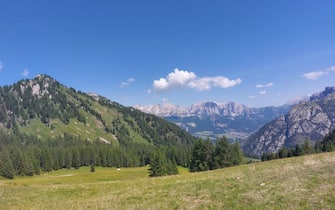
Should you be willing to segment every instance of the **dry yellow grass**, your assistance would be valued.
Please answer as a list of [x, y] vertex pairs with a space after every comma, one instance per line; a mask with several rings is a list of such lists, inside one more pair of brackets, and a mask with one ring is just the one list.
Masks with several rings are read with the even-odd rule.
[[90, 173], [88, 168], [82, 168], [78, 170], [63, 170], [39, 176], [18, 178], [11, 180], [0, 180], [0, 209], [7, 209], [335, 209], [335, 153], [325, 153], [314, 155], [270, 161], [199, 173], [187, 173], [183, 168], [180, 175], [157, 178], [149, 178], [147, 174], [147, 167], [123, 169], [119, 171], [108, 168], [96, 168], [96, 173]]

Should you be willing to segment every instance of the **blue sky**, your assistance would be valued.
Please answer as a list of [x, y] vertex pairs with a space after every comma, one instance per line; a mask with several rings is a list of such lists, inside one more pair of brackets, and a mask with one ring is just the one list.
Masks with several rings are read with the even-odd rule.
[[50, 75], [65, 85], [82, 91], [97, 93], [124, 105], [170, 103], [186, 106], [206, 100], [211, 100], [219, 102], [232, 101], [255, 107], [282, 104], [297, 97], [321, 91], [327, 86], [335, 86], [335, 0], [280, 0], [276, 1], [262, 0], [223, 0], [199, 1], [121, 0], [76, 1], [14, 0], [0, 0], [0, 85], [9, 85], [21, 79], [30, 78], [42, 73]]

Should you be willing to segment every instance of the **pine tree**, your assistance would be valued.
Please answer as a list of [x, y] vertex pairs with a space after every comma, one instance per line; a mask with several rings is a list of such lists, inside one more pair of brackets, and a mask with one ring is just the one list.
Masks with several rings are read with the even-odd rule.
[[40, 161], [37, 159], [33, 159], [33, 164], [34, 174], [39, 175], [40, 175], [41, 171], [40, 165]]
[[75, 169], [79, 169], [80, 167], [80, 154], [78, 148], [74, 148], [72, 151], [72, 165]]
[[167, 173], [168, 175], [172, 175], [179, 174], [179, 173], [176, 162], [174, 160], [166, 159], [166, 163]]
[[278, 151], [278, 154], [279, 158], [284, 158], [288, 157], [288, 149], [284, 147]]
[[70, 169], [72, 165], [72, 155], [70, 149], [67, 149], [65, 152], [65, 163], [64, 167], [68, 169]]
[[25, 170], [24, 175], [29, 176], [33, 176], [34, 172], [34, 167], [32, 159], [29, 157], [27, 156], [29, 155], [24, 155], [25, 163], [25, 168], [24, 166]]
[[167, 174], [167, 172], [164, 163], [164, 158], [163, 154], [159, 151], [154, 151], [150, 159], [150, 165], [149, 172], [149, 176], [154, 177], [159, 176], [163, 176]]
[[53, 170], [53, 162], [51, 154], [51, 150], [50, 149], [46, 149], [46, 151], [45, 149], [42, 155], [42, 164], [43, 164], [42, 166], [44, 171], [49, 172]]
[[303, 143], [302, 148], [304, 152], [305, 155], [314, 153], [314, 150], [312, 145], [309, 139], [307, 139], [304, 141], [304, 145]]
[[211, 140], [204, 141], [200, 139], [199, 139], [194, 142], [191, 153], [190, 170], [192, 172], [201, 171], [205, 171], [211, 169], [210, 165], [213, 165], [212, 152], [213, 154], [213, 144], [209, 141]]
[[233, 165], [232, 160], [232, 155], [230, 150], [230, 146], [228, 141], [224, 135], [223, 137], [217, 140], [215, 150], [214, 157], [215, 165], [219, 168], [228, 167], [232, 165]]
[[12, 157], [13, 159], [13, 164], [15, 171], [17, 175], [22, 176], [25, 174], [25, 169], [26, 161], [22, 154], [21, 150], [16, 147], [15, 146]]
[[1, 170], [0, 170], [3, 177], [10, 179], [13, 179], [15, 175], [15, 171], [11, 160], [9, 156], [9, 153], [5, 150], [4, 150], [0, 153], [2, 153], [0, 157], [1, 158], [2, 166]]
[[95, 172], [95, 165], [92, 163], [90, 166], [90, 172]]
[[240, 147], [240, 144], [237, 142], [233, 143], [235, 144], [230, 145], [232, 158], [232, 164], [234, 165], [238, 165], [242, 163], [244, 158], [243, 152], [242, 151]]
[[168, 159], [166, 155], [162, 149], [157, 149], [156, 151], [152, 152], [152, 154], [150, 158], [150, 165], [149, 172], [149, 176], [153, 177], [160, 176], [179, 174], [178, 170], [176, 162], [174, 160]]

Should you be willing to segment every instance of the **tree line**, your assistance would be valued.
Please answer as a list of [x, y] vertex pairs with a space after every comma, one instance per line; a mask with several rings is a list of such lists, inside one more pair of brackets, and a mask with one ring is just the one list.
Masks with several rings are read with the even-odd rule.
[[135, 167], [144, 166], [150, 163], [153, 158], [153, 154], [158, 150], [163, 156], [167, 160], [176, 165], [187, 167], [189, 162], [189, 147], [186, 145], [163, 147], [154, 147], [153, 145], [137, 144], [121, 145], [117, 146], [105, 143], [98, 140], [93, 141], [80, 139], [79, 137], [72, 136], [68, 134], [54, 139], [42, 140], [23, 134], [9, 134], [0, 129], [0, 176], [12, 179], [16, 176], [29, 176], [38, 175], [42, 173], [65, 168], [69, 169], [72, 168], [78, 169], [83, 166], [90, 166], [93, 171], [95, 166], [110, 167]]
[[200, 140], [195, 141], [191, 153], [191, 159], [189, 167], [190, 171], [193, 172], [201, 171], [212, 170], [220, 168], [228, 167], [241, 164], [243, 162], [244, 156], [242, 151], [238, 142], [230, 144], [225, 136], [217, 139], [216, 144], [214, 144], [208, 138], [206, 141]]
[[308, 140], [305, 140], [303, 144], [299, 145], [300, 144], [296, 144], [295, 148], [288, 148], [284, 147], [280, 149], [277, 153], [271, 152], [263, 153], [261, 157], [261, 161], [266, 161], [274, 159], [286, 158], [295, 156], [299, 156], [317, 153], [324, 152], [328, 152], [335, 151], [335, 130], [334, 130], [330, 132], [320, 141], [316, 141], [314, 145]]
[[81, 139], [78, 137], [67, 134], [54, 139], [40, 140], [35, 137], [17, 133], [8, 134], [5, 130], [0, 130], [0, 176], [12, 179], [16, 176], [31, 176], [55, 170], [73, 168], [78, 169], [83, 166], [90, 166], [92, 172], [95, 172], [95, 166], [108, 167], [136, 167], [149, 165], [149, 170], [148, 172], [150, 177], [178, 174], [178, 166], [188, 167], [191, 172], [210, 170], [241, 164], [243, 160], [243, 154], [238, 143], [230, 144], [225, 137], [219, 138], [215, 145], [209, 140], [196, 140], [193, 145], [180, 144], [182, 145], [157, 146], [141, 144], [134, 144], [114, 146], [97, 140], [93, 141]]

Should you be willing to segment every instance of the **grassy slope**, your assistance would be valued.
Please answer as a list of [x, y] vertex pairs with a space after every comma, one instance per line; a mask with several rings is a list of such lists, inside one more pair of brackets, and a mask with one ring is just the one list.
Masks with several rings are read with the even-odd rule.
[[18, 178], [11, 180], [0, 180], [0, 203], [1, 209], [133, 209], [260, 209], [335, 209], [335, 152], [279, 160], [245, 165], [213, 171], [189, 174], [184, 168], [181, 175], [157, 178], [147, 178], [147, 167], [122, 169], [120, 172], [109, 168], [96, 168], [96, 173], [90, 173], [88, 168], [82, 168], [78, 170], [62, 170], [39, 176]]
[[[70, 123], [66, 124], [62, 123], [59, 119], [53, 119], [50, 124], [52, 124], [53, 128], [42, 123], [39, 118], [30, 120], [30, 123], [26, 126], [19, 126], [21, 132], [26, 133], [30, 135], [37, 135], [41, 139], [47, 139], [51, 137], [61, 136], [65, 133], [69, 133], [76, 136], [79, 136], [84, 139], [96, 140], [97, 139], [104, 139], [114, 144], [118, 144], [116, 137], [110, 133], [107, 133], [102, 123], [94, 116], [86, 112], [82, 109], [80, 109], [80, 113], [84, 116], [86, 120], [86, 124], [81, 123], [76, 119], [70, 119]], [[96, 101], [90, 98], [79, 95], [77, 96], [82, 99], [87, 101], [91, 105], [94, 110], [98, 112], [106, 123], [107, 127], [111, 128], [113, 127], [112, 123], [113, 119], [119, 117], [123, 125], [129, 130], [131, 138], [135, 142], [144, 144], [148, 144], [150, 143], [132, 129], [130, 127], [123, 119], [122, 113], [121, 115], [118, 110], [112, 108], [108, 108], [100, 104]], [[69, 95], [69, 100], [79, 103], [76, 99]]]

